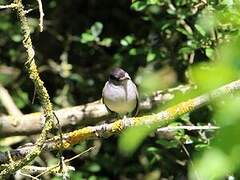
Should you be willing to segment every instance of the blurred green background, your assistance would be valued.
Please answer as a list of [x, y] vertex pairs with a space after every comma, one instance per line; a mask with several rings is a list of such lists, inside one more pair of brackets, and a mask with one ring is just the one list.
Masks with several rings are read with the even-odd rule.
[[[27, 15], [31, 29], [34, 48], [36, 55], [36, 61], [42, 78], [49, 93], [55, 109], [87, 103], [101, 98], [101, 92], [110, 70], [114, 67], [121, 67], [127, 71], [138, 86], [142, 99], [156, 91], [174, 87], [178, 85], [192, 83], [197, 85], [198, 89], [195, 95], [203, 93], [239, 78], [240, 58], [240, 39], [239, 35], [240, 19], [240, 4], [239, 0], [123, 0], [119, 1], [101, 0], [75, 0], [61, 1], [55, 0], [43, 1], [44, 15], [44, 31], [40, 33], [38, 25], [39, 17], [37, 1], [23, 1], [26, 9], [32, 9]], [[210, 123], [222, 127], [217, 131], [187, 131], [181, 130], [172, 132], [166, 137], [158, 133], [151, 133], [131, 156], [126, 156], [117, 148], [118, 142], [117, 136], [102, 140], [95, 140], [82, 143], [64, 152], [64, 157], [69, 158], [94, 145], [98, 148], [94, 151], [69, 163], [77, 169], [71, 173], [71, 179], [75, 180], [80, 179], [119, 179], [123, 180], [132, 179], [160, 179], [164, 180], [179, 179], [240, 179], [239, 138], [240, 133], [239, 114], [239, 97], [231, 95], [177, 119], [173, 125], [206, 125]], [[0, 13], [0, 82], [10, 93], [20, 110], [24, 113], [29, 113], [42, 110], [38, 98], [31, 104], [34, 91], [34, 87], [28, 76], [24, 65], [26, 55], [21, 42], [22, 37], [16, 15], [11, 10], [3, 9]], [[34, 164], [48, 166], [58, 161], [53, 153], [47, 152]], [[25, 138], [22, 142], [9, 145], [1, 144], [1, 150], [12, 149], [31, 140]], [[188, 99], [194, 95], [190, 93], [186, 95], [177, 97], [171, 104], [175, 104], [182, 99]], [[8, 114], [0, 103], [0, 114]], [[46, 175], [46, 179], [59, 179], [53, 175]], [[127, 140], [139, 136], [129, 133]], [[1, 5], [11, 3], [11, 1], [0, 0]], [[128, 141], [125, 145], [136, 142]]]

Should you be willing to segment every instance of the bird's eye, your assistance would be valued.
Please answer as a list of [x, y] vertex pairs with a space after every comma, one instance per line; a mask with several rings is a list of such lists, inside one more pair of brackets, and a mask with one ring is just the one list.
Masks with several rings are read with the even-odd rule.
[[110, 75], [110, 78], [111, 80], [120, 81], [120, 79], [115, 77], [116, 76]]

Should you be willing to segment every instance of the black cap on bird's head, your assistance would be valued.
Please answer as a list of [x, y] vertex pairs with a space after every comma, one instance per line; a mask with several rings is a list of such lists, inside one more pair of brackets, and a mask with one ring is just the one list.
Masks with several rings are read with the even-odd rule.
[[114, 68], [111, 72], [109, 76], [109, 80], [117, 82], [129, 79], [131, 79], [127, 72], [126, 73], [123, 69], [119, 68]]

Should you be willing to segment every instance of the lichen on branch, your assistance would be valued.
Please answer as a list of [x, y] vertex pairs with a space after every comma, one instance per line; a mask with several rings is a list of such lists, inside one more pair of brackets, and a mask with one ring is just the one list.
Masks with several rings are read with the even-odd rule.
[[[96, 101], [92, 102], [82, 105], [75, 106], [57, 110], [55, 112], [59, 120], [62, 127], [66, 127], [79, 125], [83, 126], [94, 125], [101, 121], [111, 120], [112, 116], [108, 112], [101, 100]], [[0, 132], [0, 137], [5, 137], [19, 135], [26, 135], [37, 134], [41, 131], [43, 123], [43, 117], [42, 113], [29, 113], [31, 114], [26, 114], [20, 117], [18, 116], [0, 116], [0, 126], [3, 128]], [[140, 108], [140, 113], [145, 113], [148, 111], [152, 111], [154, 108], [171, 100], [174, 98], [176, 93], [180, 93], [183, 95], [190, 91], [194, 89], [195, 87], [191, 85], [179, 85], [179, 86], [160, 91], [155, 92], [141, 100], [139, 110]], [[14, 122], [18, 120], [18, 123], [13, 124], [9, 122]]]
[[44, 143], [47, 137], [47, 135], [49, 131], [53, 126], [53, 118], [54, 120], [53, 110], [47, 90], [44, 86], [44, 84], [39, 75], [35, 62], [34, 58], [35, 52], [33, 48], [31, 39], [30, 34], [30, 30], [25, 12], [24, 7], [21, 0], [14, 0], [13, 4], [15, 5], [13, 8], [15, 11], [17, 15], [20, 22], [20, 27], [22, 31], [23, 39], [23, 45], [25, 48], [27, 56], [26, 55], [27, 62], [26, 60], [25, 66], [28, 71], [30, 79], [32, 80], [35, 86], [37, 95], [38, 95], [42, 105], [45, 119], [45, 123], [42, 131], [39, 138], [38, 139], [34, 146], [31, 150], [29, 154], [20, 161], [10, 163], [10, 165], [6, 168], [0, 172], [0, 179], [4, 179], [8, 174], [14, 173], [14, 172], [30, 162], [37, 156], [40, 154]]

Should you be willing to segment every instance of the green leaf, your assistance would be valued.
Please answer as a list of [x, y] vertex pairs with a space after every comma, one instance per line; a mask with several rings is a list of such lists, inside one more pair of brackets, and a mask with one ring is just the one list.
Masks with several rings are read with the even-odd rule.
[[104, 38], [104, 39], [98, 42], [98, 44], [102, 46], [109, 47], [111, 46], [112, 40], [111, 38]]
[[207, 35], [206, 34], [206, 32], [200, 25], [196, 24], [194, 25], [198, 32], [203, 36]]
[[212, 58], [214, 51], [212, 48], [206, 48], [205, 51], [206, 55], [208, 58]]
[[180, 117], [182, 120], [188, 123], [190, 122], [190, 115], [191, 114], [187, 113], [185, 114], [184, 114], [181, 116]]
[[137, 51], [136, 48], [133, 48], [129, 50], [129, 54], [133, 56], [136, 55], [137, 55]]
[[89, 177], [88, 180], [98, 180], [98, 177], [93, 175]]
[[[85, 179], [83, 177], [83, 173], [78, 171], [72, 172], [74, 171], [70, 171], [70, 179], [73, 180], [78, 180]], [[60, 179], [62, 180], [62, 178]]]
[[15, 34], [11, 36], [11, 37], [14, 42], [20, 42], [22, 40], [22, 36], [19, 34]]
[[100, 22], [95, 22], [91, 27], [90, 29], [92, 34], [94, 37], [98, 37], [101, 33], [103, 29], [103, 24]]
[[95, 173], [100, 171], [101, 169], [100, 165], [96, 163], [93, 163], [89, 164], [88, 168], [87, 168], [90, 172]]
[[13, 95], [14, 102], [15, 102], [18, 108], [22, 108], [29, 103], [28, 93], [23, 91], [24, 90], [18, 89], [17, 89], [15, 93]]
[[189, 37], [191, 37], [193, 35], [185, 29], [181, 27], [177, 27], [176, 30], [185, 35]]
[[127, 46], [132, 44], [135, 39], [133, 36], [129, 35], [127, 36], [122, 39], [121, 38], [120, 44], [123, 46]]
[[126, 129], [121, 135], [118, 142], [118, 146], [120, 151], [121, 152], [126, 155], [130, 155], [133, 154], [146, 137], [146, 136], [154, 130], [155, 130], [156, 127], [153, 126], [141, 125], [142, 126], [138, 126]]
[[[194, 167], [192, 166], [190, 166], [190, 178], [188, 179], [205, 179], [203, 180], [212, 179], [221, 179], [228, 174], [231, 173], [232, 168], [231, 164], [229, 160], [228, 154], [223, 153], [222, 151], [218, 149], [212, 148], [204, 153], [202, 158], [194, 162]], [[196, 177], [196, 172], [198, 172], [197, 175]]]
[[160, 150], [158, 148], [154, 147], [150, 146], [152, 147], [149, 147], [145, 150], [148, 152], [158, 152]]
[[203, 92], [208, 91], [218, 87], [222, 85], [232, 81], [237, 78], [237, 73], [229, 66], [223, 65], [225, 64], [215, 63], [203, 63], [196, 66], [195, 66], [190, 69], [189, 73], [191, 80], [192, 81], [198, 85], [199, 89], [200, 90], [205, 91]]
[[132, 3], [131, 8], [136, 11], [140, 11], [144, 10], [147, 6], [147, 3], [144, 1], [136, 1]]
[[146, 57], [147, 61], [147, 62], [151, 62], [152, 61], [156, 58], [156, 54], [151, 52], [150, 51], [147, 55], [147, 59]]
[[88, 33], [84, 33], [82, 34], [80, 39], [81, 43], [86, 43], [91, 42], [95, 40], [95, 38], [92, 34]]
[[178, 146], [178, 142], [175, 140], [169, 140], [171, 141], [163, 139], [160, 139], [156, 141], [156, 143], [161, 145], [165, 147], [164, 148], [170, 149], [175, 148], [179, 147]]

